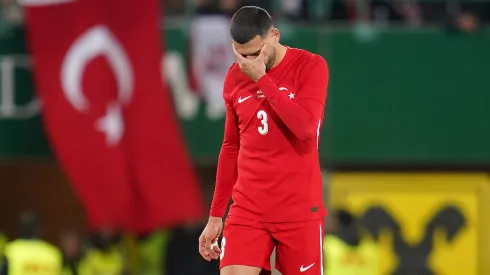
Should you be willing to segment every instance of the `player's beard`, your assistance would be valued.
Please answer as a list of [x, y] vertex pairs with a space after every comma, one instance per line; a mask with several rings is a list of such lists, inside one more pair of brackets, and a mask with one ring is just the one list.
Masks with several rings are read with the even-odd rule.
[[273, 47], [268, 59], [266, 63], [265, 62], [266, 67], [266, 71], [271, 69], [273, 66], [275, 62], [276, 56], [276, 51], [275, 47]]

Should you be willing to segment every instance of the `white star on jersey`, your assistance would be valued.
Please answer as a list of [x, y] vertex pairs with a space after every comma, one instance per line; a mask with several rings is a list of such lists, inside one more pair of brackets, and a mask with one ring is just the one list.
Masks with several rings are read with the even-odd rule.
[[290, 93], [288, 94], [290, 95], [288, 95], [290, 99], [293, 99], [295, 95], [296, 94]]

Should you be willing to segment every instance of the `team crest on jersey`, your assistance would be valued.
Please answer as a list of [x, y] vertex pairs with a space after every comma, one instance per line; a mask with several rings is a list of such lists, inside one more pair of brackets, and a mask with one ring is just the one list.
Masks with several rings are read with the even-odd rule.
[[280, 89], [279, 90], [286, 93], [288, 95], [289, 99], [294, 99], [295, 97], [295, 92], [293, 92], [293, 90], [289, 88], [282, 86], [278, 88]]
[[[282, 86], [278, 88], [280, 89], [279, 90], [287, 93], [290, 99], [293, 99], [295, 95], [289, 88]], [[256, 93], [256, 97], [259, 98], [264, 98], [265, 96], [262, 91], [258, 90]]]

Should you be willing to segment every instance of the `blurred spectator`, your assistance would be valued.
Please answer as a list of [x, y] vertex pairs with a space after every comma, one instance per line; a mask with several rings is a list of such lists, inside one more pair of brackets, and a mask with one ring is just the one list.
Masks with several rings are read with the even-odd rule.
[[403, 6], [410, 6], [414, 7], [415, 5], [412, 3], [407, 3], [407, 1], [402, 1], [380, 0], [374, 0], [376, 1], [371, 1], [370, 10], [371, 17], [374, 22], [404, 22], [406, 18], [405, 16]]
[[456, 19], [456, 25], [460, 31], [469, 33], [477, 30], [479, 26], [478, 19], [473, 14], [468, 12], [469, 13], [464, 12], [464, 13], [459, 14]]
[[[481, 22], [490, 22], [490, 1], [455, 1], [441, 0], [437, 1], [417, 0], [191, 0], [187, 1], [175, 0], [161, 0], [164, 14], [170, 16], [182, 16], [197, 13], [201, 14], [218, 13], [223, 12], [230, 15], [239, 7], [246, 5], [254, 5], [262, 7], [270, 11], [276, 19], [281, 18], [283, 14], [285, 17], [295, 21], [299, 20], [316, 21], [320, 19], [324, 21], [328, 20], [339, 21], [358, 21], [362, 19], [376, 21], [384, 24], [401, 23], [410, 27], [420, 27], [423, 23], [432, 24], [444, 24], [448, 16], [448, 6], [459, 5], [463, 11], [471, 14]], [[22, 20], [22, 13], [15, 0], [0, 0], [0, 5], [5, 6], [1, 9], [10, 22], [18, 22]]]
[[234, 13], [238, 6], [237, 0], [195, 0], [196, 8], [195, 13], [196, 11], [196, 16], [213, 15], [223, 15], [230, 16]]
[[15, 0], [0, 0], [0, 36], [5, 36], [10, 34], [10, 30], [14, 27], [21, 25], [23, 22], [23, 16], [22, 11]]
[[8, 239], [7, 235], [3, 234], [5, 233], [0, 232], [0, 258], [3, 258], [4, 254], [4, 250], [7, 243], [8, 243]]
[[414, 1], [403, 1], [400, 6], [401, 6], [400, 9], [406, 20], [406, 24], [410, 27], [420, 27], [423, 22], [422, 16], [420, 8], [420, 5]]
[[341, 210], [333, 211], [328, 220], [327, 227], [331, 231], [326, 234], [324, 241], [324, 249], [325, 261], [324, 268], [325, 270], [324, 275], [349, 274], [375, 275], [379, 274], [378, 266], [379, 256], [379, 252], [375, 243], [369, 240], [362, 238], [359, 225], [355, 217], [349, 211]]
[[82, 256], [82, 246], [80, 238], [78, 234], [74, 231], [66, 231], [61, 235], [60, 240], [60, 248], [62, 252], [63, 256], [63, 275], [67, 275], [71, 274], [75, 275], [78, 274], [78, 265], [80, 260]]
[[0, 273], [3, 275], [29, 275], [42, 273], [48, 275], [56, 275], [61, 273], [62, 269], [62, 257], [60, 252], [57, 248], [41, 239], [41, 220], [39, 216], [30, 212], [26, 212], [21, 215], [19, 225], [19, 237], [5, 246], [5, 256]]
[[3, 20], [9, 24], [15, 25], [19, 25], [22, 24], [23, 20], [23, 14], [22, 10], [16, 0], [0, 0], [0, 12], [1, 12], [0, 16]]
[[167, 274], [166, 272], [167, 246], [171, 236], [171, 232], [164, 230], [160, 230], [148, 236], [139, 239], [139, 250], [140, 254], [139, 269], [137, 274], [156, 275], [163, 274]]
[[299, 0], [284, 0], [282, 1], [281, 2], [281, 12], [283, 12], [287, 17], [292, 18], [297, 18], [302, 14], [303, 6], [303, 1]]
[[454, 19], [459, 17], [464, 14], [467, 15], [471, 14], [474, 19], [483, 23], [490, 23], [490, 1], [421, 1], [420, 4], [423, 15], [424, 21], [428, 23], [439, 23], [448, 21], [453, 22], [458, 21]]
[[230, 22], [229, 15], [235, 11], [237, 3], [235, 0], [222, 0], [218, 1], [206, 0], [199, 0], [196, 15], [191, 21], [190, 30], [190, 54], [192, 73], [195, 78], [198, 92], [203, 96], [206, 102], [206, 114], [209, 119], [218, 119], [224, 117], [225, 109], [222, 98], [223, 82], [228, 69], [235, 60], [231, 45], [232, 41], [229, 34]]
[[[346, 20], [356, 22], [360, 20], [367, 20], [381, 24], [403, 24], [410, 27], [419, 27], [425, 24], [436, 25], [443, 25], [448, 21], [448, 18], [457, 18], [462, 17], [465, 25], [470, 21], [490, 23], [490, 1], [462, 1], [458, 2], [441, 0], [437, 1], [409, 0], [373, 0], [369, 1], [359, 0], [333, 0], [329, 2], [330, 12], [329, 20], [342, 21]], [[313, 1], [308, 1], [306, 5], [312, 5]], [[459, 20], [450, 20], [449, 21], [454, 22]], [[468, 20], [469, 16], [473, 19]], [[311, 19], [311, 15], [307, 18]]]
[[93, 234], [89, 240], [89, 247], [78, 265], [78, 275], [85, 275], [100, 274], [109, 275], [118, 275], [122, 274], [124, 270], [123, 255], [118, 245], [121, 237], [115, 232], [108, 230], [104, 230]]
[[[462, 33], [471, 33], [477, 30], [479, 27], [480, 22], [476, 15], [476, 10], [474, 11], [470, 8], [468, 6], [464, 7], [458, 3], [447, 4], [447, 26], [450, 31]], [[480, 13], [480, 17], [484, 16], [484, 13]]]
[[239, 8], [237, 0], [219, 0], [220, 9], [225, 13], [231, 15]]

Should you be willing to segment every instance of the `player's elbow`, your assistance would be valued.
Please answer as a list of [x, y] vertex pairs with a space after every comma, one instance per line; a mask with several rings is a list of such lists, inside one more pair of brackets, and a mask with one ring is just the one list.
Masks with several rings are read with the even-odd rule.
[[296, 124], [298, 126], [297, 131], [293, 131], [298, 139], [302, 141], [308, 141], [312, 139], [316, 139], [318, 134], [319, 127], [319, 123], [318, 116], [311, 114], [309, 114], [305, 116]]
[[309, 132], [305, 132], [298, 135], [297, 138], [302, 141], [308, 141], [314, 139], [316, 136], [317, 135], [313, 133], [308, 131]]
[[223, 142], [220, 153], [221, 154], [229, 156], [233, 156], [238, 155], [238, 153], [239, 147], [237, 143], [233, 142]]
[[311, 127], [308, 125], [304, 125], [304, 126], [301, 130], [296, 133], [297, 138], [302, 141], [307, 141], [316, 138], [317, 134], [316, 128], [315, 127]]

